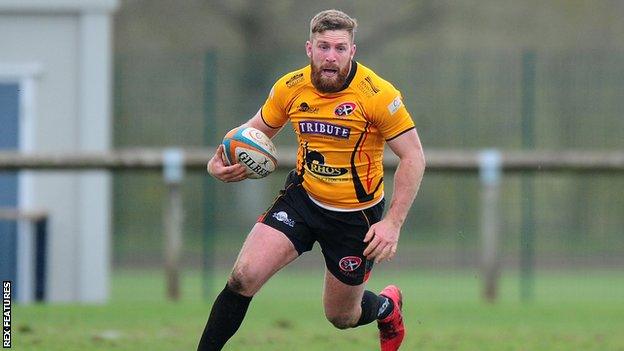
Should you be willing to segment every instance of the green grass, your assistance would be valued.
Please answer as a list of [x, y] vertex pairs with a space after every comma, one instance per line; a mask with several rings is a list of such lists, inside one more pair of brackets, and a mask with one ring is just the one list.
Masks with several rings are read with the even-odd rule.
[[[396, 282], [402, 287], [405, 297], [405, 319], [409, 333], [401, 350], [519, 350], [624, 350], [624, 273], [616, 271], [560, 272], [542, 272], [536, 276], [534, 300], [530, 303], [520, 303], [517, 275], [506, 272], [501, 282], [500, 299], [496, 304], [483, 303], [479, 298], [480, 284], [478, 274], [471, 272], [391, 272], [378, 269], [373, 276], [369, 287], [376, 292], [389, 282]], [[166, 303], [162, 273], [152, 271], [122, 271], [114, 273], [111, 303], [101, 306], [66, 304], [36, 305], [16, 305], [13, 311], [13, 346], [15, 350], [134, 350], [194, 350], [212, 303], [201, 300], [201, 282], [198, 273], [185, 273], [183, 280], [183, 299], [176, 303]], [[344, 331], [336, 330], [324, 319], [321, 298], [322, 272], [287, 270], [272, 279], [254, 299], [242, 328], [224, 349], [234, 350], [377, 350], [376, 327], [372, 325]], [[213, 282], [214, 293], [222, 287], [224, 276], [220, 275]]]

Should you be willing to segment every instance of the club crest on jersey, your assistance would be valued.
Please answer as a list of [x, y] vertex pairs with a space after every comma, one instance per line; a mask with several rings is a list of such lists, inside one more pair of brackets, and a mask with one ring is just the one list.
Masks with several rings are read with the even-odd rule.
[[356, 270], [361, 264], [363, 260], [359, 257], [355, 256], [346, 256], [348, 257], [343, 257], [339, 262], [339, 266], [342, 271], [348, 272], [352, 272]]
[[355, 111], [356, 107], [356, 104], [351, 102], [347, 102], [341, 104], [336, 107], [335, 112], [334, 110], [336, 116], [343, 117], [351, 114]]

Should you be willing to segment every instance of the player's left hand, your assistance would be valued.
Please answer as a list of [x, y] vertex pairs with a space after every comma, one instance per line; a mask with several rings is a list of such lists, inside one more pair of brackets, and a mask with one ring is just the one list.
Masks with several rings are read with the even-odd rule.
[[393, 222], [387, 219], [382, 219], [382, 220], [372, 225], [366, 235], [363, 241], [369, 243], [363, 253], [363, 255], [369, 260], [373, 260], [377, 263], [386, 260], [392, 259], [396, 252], [400, 233], [400, 226], [395, 225]]

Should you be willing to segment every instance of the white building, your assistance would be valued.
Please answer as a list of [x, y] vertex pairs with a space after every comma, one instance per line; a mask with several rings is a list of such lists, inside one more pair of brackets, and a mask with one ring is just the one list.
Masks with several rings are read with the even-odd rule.
[[[118, 0], [0, 0], [0, 131], [0, 149], [16, 149], [26, 152], [106, 151], [111, 147], [112, 16], [118, 5]], [[108, 298], [111, 230], [111, 176], [105, 171], [71, 172], [21, 172], [17, 175], [0, 174], [0, 191], [4, 190], [4, 197], [0, 195], [0, 206], [18, 208], [22, 210], [44, 210], [49, 213], [46, 279], [46, 301], [104, 302]], [[15, 280], [19, 301], [32, 300], [31, 255], [32, 239], [23, 222], [14, 228], [16, 241]]]

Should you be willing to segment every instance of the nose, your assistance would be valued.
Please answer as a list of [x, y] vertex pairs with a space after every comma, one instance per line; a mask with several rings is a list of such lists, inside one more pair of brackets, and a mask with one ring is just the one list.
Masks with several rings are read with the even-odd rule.
[[335, 63], [337, 59], [336, 58], [336, 54], [334, 50], [330, 50], [325, 57], [325, 61], [329, 63]]

